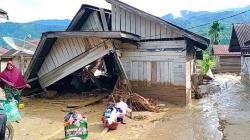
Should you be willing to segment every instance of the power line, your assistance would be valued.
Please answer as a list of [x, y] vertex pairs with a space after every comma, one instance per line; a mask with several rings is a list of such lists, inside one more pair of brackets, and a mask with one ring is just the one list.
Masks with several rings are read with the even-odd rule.
[[217, 21], [220, 21], [234, 17], [248, 12], [250, 11], [250, 9], [245, 11], [244, 11], [230, 16], [218, 19], [207, 23], [196, 26], [194, 26], [187, 29], [192, 29], [200, 27], [205, 26]]

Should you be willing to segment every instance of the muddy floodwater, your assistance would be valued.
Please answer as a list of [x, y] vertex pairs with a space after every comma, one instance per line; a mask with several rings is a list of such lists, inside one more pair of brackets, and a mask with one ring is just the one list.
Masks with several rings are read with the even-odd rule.
[[[240, 82], [240, 76], [229, 74], [220, 74], [215, 76], [214, 85], [220, 87], [220, 90], [201, 99], [197, 100], [192, 100], [192, 103], [186, 107], [180, 107], [173, 105], [167, 104], [160, 113], [149, 113], [151, 112], [135, 113], [139, 116], [132, 119], [126, 119], [127, 124], [123, 125], [119, 125], [117, 130], [108, 132], [104, 136], [99, 135], [103, 132], [103, 128], [100, 119], [106, 103], [105, 100], [97, 104], [82, 108], [79, 110], [88, 114], [89, 122], [89, 140], [101, 139], [106, 140], [219, 140], [223, 139], [234, 140], [250, 140], [250, 90]], [[29, 99], [25, 109], [22, 112], [22, 120], [18, 123], [14, 123], [15, 133], [14, 140], [61, 140], [64, 138], [63, 125], [63, 118], [65, 114], [65, 105], [72, 102], [76, 103], [80, 105], [87, 101], [95, 98], [91, 98], [85, 99], [67, 99], [67, 102], [60, 102], [52, 100], [38, 99]]]

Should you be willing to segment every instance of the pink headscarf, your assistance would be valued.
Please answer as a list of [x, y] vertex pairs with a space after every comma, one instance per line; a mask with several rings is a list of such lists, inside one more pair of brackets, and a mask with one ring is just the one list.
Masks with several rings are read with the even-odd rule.
[[[16, 67], [13, 63], [12, 61], [9, 61], [8, 60], [7, 65], [4, 71], [0, 73], [0, 79], [7, 84], [13, 87], [21, 89], [19, 88], [25, 88], [27, 83], [26, 82], [22, 76], [22, 75], [19, 69], [17, 68]], [[12, 65], [14, 67], [10, 70], [7, 68], [8, 64]]]

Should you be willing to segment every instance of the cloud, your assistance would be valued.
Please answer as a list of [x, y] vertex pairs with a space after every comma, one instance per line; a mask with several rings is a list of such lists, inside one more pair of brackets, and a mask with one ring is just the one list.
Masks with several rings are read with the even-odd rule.
[[[82, 4], [88, 4], [110, 9], [110, 5], [104, 0], [0, 0], [1, 5], [0, 5], [2, 9], [6, 10], [9, 14], [10, 20], [17, 22], [25, 22], [42, 19], [72, 19]], [[180, 16], [180, 10], [203, 11], [215, 11], [222, 10], [228, 8], [236, 8], [245, 6], [250, 4], [250, 0], [191, 0], [120, 0], [133, 6], [152, 14], [158, 16], [162, 16], [169, 13], [173, 13], [176, 16]]]

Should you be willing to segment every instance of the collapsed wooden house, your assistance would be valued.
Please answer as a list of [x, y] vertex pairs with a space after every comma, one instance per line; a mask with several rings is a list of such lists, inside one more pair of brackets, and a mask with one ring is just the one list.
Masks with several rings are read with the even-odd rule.
[[241, 74], [242, 80], [250, 84], [250, 47], [250, 23], [235, 23], [237, 24], [233, 24], [233, 26], [231, 38], [229, 47], [229, 51], [232, 52], [241, 52]]
[[[62, 32], [48, 32], [43, 34], [38, 47], [25, 75], [28, 80], [34, 89], [45, 89], [50, 87], [77, 71], [101, 58], [103, 59], [107, 75], [114, 75], [123, 72], [128, 78], [132, 85], [133, 91], [139, 93], [144, 96], [183, 105], [187, 104], [191, 98], [191, 76], [195, 70], [196, 51], [201, 50], [205, 50], [209, 44], [209, 40], [205, 38], [168, 22], [117, 0], [107, 0], [112, 6], [112, 11], [88, 5], [83, 5], [73, 19], [66, 31]], [[112, 61], [117, 54], [119, 61]]]

